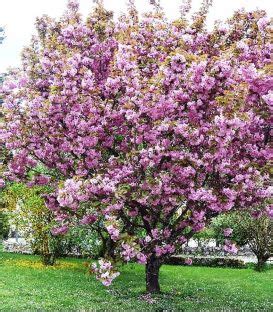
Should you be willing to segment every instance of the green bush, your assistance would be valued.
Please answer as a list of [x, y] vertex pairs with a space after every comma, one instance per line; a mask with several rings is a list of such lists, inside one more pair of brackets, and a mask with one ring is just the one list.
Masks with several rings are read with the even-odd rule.
[[200, 266], [215, 267], [225, 267], [242, 268], [246, 268], [247, 266], [242, 260], [230, 258], [222, 257], [194, 257], [188, 256], [190, 257], [184, 256], [172, 256], [167, 260], [166, 264], [177, 265], [188, 265], [184, 263], [186, 259], [191, 259], [192, 261], [192, 265]]
[[37, 254], [41, 255], [42, 261], [45, 265], [53, 265], [60, 246], [60, 239], [55, 237], [51, 233], [51, 229], [55, 223], [53, 213], [45, 205], [42, 195], [46, 187], [39, 186], [29, 187], [22, 183], [14, 183], [5, 189], [4, 197], [6, 208], [9, 212], [9, 217], [11, 222], [27, 241], [30, 245], [33, 252]]
[[233, 232], [229, 238], [237, 244], [237, 245], [242, 246], [248, 244], [251, 250], [257, 257], [257, 263], [256, 268], [259, 272], [265, 267], [266, 262], [273, 254], [273, 221], [265, 215], [260, 215], [255, 218], [250, 215], [248, 211], [244, 211], [240, 212], [225, 214], [218, 217], [213, 220], [211, 226], [214, 231], [216, 240], [221, 243], [225, 240], [224, 233], [223, 234], [225, 228], [232, 228]]
[[244, 227], [246, 226], [249, 219], [249, 217], [244, 213], [239, 213], [235, 212], [237, 213], [229, 213], [221, 215], [213, 219], [211, 224], [211, 228], [214, 234], [214, 237], [218, 243], [223, 244], [226, 238], [224, 235], [224, 229], [228, 228], [232, 228], [233, 231], [231, 237], [234, 242], [239, 246], [243, 246], [248, 243], [248, 228]]
[[54, 264], [56, 258], [67, 255], [72, 255], [96, 258], [103, 255], [104, 251], [102, 242], [97, 232], [83, 226], [74, 227], [64, 236], [53, 236], [51, 233], [51, 228], [57, 226], [52, 211], [46, 207], [42, 196], [46, 187], [39, 186], [29, 187], [21, 183], [14, 183], [5, 190], [3, 197], [5, 201], [9, 215], [11, 221], [30, 245], [33, 253], [41, 255], [42, 261], [45, 265], [50, 265]]
[[60, 251], [62, 255], [72, 255], [86, 257], [90, 257], [96, 259], [103, 255], [103, 247], [102, 242], [97, 232], [89, 228], [84, 227], [80, 226], [71, 229], [65, 237], [63, 237], [60, 246]]

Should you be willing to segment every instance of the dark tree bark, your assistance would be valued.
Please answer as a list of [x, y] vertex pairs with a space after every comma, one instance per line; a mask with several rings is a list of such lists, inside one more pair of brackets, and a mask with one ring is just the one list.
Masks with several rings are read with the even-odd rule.
[[155, 255], [152, 255], [148, 260], [146, 266], [146, 291], [149, 293], [158, 293], [160, 292], [159, 277], [159, 270], [161, 265], [160, 260], [155, 257]]
[[54, 254], [43, 254], [41, 255], [42, 263], [46, 266], [54, 266], [56, 258]]
[[58, 243], [58, 239], [54, 238], [55, 239], [54, 244], [55, 242], [55, 246], [51, 246], [50, 239], [52, 243], [52, 239], [53, 239], [51, 235], [46, 235], [42, 237], [41, 236], [42, 241], [42, 245], [36, 246], [40, 248], [38, 248], [38, 253], [40, 254], [42, 262], [45, 266], [53, 266], [55, 263], [56, 259], [58, 255], [58, 251], [59, 247]]
[[258, 271], [262, 271], [264, 269], [266, 262], [270, 257], [269, 255], [257, 255], [257, 261], [258, 259], [255, 269]]
[[115, 259], [116, 258], [115, 251], [116, 245], [114, 241], [109, 237], [106, 242], [106, 248], [105, 255], [103, 256], [110, 257], [111, 259]]

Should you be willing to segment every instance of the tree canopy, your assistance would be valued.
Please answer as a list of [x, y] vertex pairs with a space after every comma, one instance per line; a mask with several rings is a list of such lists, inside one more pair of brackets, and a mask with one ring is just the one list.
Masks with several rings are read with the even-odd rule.
[[[100, 0], [86, 20], [80, 16], [77, 1], [69, 1], [67, 12], [58, 20], [45, 16], [37, 20], [37, 35], [23, 53], [22, 69], [5, 81], [4, 126], [1, 130], [1, 138], [12, 154], [5, 180], [28, 181], [29, 185], [47, 185], [52, 189], [45, 197], [47, 207], [53, 211], [61, 226], [53, 229], [54, 234], [64, 234], [77, 222], [96, 227], [97, 223], [108, 232], [113, 246], [112, 259], [128, 261], [135, 259], [146, 266], [146, 282], [148, 292], [159, 291], [158, 275], [160, 264], [191, 236], [200, 231], [211, 218], [224, 212], [259, 206], [265, 214], [273, 209], [266, 204], [272, 190], [269, 186], [269, 161], [273, 154], [269, 144], [272, 118], [272, 93], [273, 79], [270, 73], [270, 54], [273, 48], [269, 41], [270, 22], [264, 11], [247, 12], [240, 10], [224, 23], [217, 23], [211, 32], [204, 26], [210, 1], [206, 1], [190, 21], [185, 18], [188, 7], [181, 8], [181, 18], [170, 22], [157, 2], [153, 2], [154, 8], [141, 17], [130, 0], [128, 12], [115, 21], [112, 12], [107, 11]], [[109, 257], [91, 268], [105, 285], [109, 285], [118, 274]]]

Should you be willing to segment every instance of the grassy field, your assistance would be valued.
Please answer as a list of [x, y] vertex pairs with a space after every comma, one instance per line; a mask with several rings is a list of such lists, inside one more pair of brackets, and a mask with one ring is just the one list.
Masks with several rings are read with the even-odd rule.
[[86, 269], [83, 265], [84, 260], [70, 259], [64, 259], [59, 261], [57, 266], [52, 268], [46, 268], [41, 265], [37, 256], [18, 255], [0, 252], [0, 311], [84, 311], [200, 311], [273, 311], [273, 269], [258, 273], [250, 269], [237, 269], [194, 267], [162, 266], [160, 278], [163, 294], [150, 298], [144, 295], [144, 267], [134, 264], [127, 265], [122, 268], [122, 275], [116, 280], [111, 288], [105, 288], [91, 276], [86, 273]]

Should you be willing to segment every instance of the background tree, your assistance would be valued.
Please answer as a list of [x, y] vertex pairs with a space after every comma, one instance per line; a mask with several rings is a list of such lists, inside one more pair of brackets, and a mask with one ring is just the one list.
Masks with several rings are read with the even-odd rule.
[[[159, 268], [172, 253], [189, 238], [204, 228], [211, 218], [227, 211], [250, 208], [266, 202], [272, 190], [268, 186], [267, 166], [271, 155], [269, 144], [272, 103], [270, 64], [269, 20], [263, 11], [247, 12], [239, 11], [223, 25], [216, 25], [212, 31], [206, 30], [205, 21], [210, 1], [206, 1], [190, 22], [183, 17], [175, 21], [168, 21], [157, 0], [154, 10], [139, 18], [133, 1], [130, 1], [128, 13], [115, 22], [112, 13], [105, 10], [100, 0], [85, 22], [79, 15], [77, 2], [70, 0], [66, 14], [58, 21], [46, 16], [37, 20], [38, 35], [24, 52], [23, 71], [5, 82], [5, 125], [0, 133], [7, 148], [13, 151], [6, 178], [50, 185], [51, 190], [46, 199], [46, 204], [60, 222], [60, 226], [52, 230], [56, 234], [64, 234], [79, 221], [96, 228], [103, 228], [110, 236], [108, 259], [102, 260], [91, 268], [105, 285], [109, 285], [118, 274], [110, 258], [127, 261], [136, 260], [146, 265], [146, 287], [148, 292], [159, 292]], [[42, 172], [36, 169], [40, 166], [44, 167]]]
[[250, 248], [257, 258], [257, 262], [256, 267], [257, 270], [262, 270], [266, 262], [273, 254], [273, 222], [269, 217], [265, 216], [259, 216], [254, 218], [247, 212], [235, 213], [226, 215], [222, 215], [218, 217], [212, 221], [212, 228], [215, 234], [216, 239], [223, 244], [227, 238], [224, 233], [226, 229], [232, 228], [232, 232], [229, 237], [234, 241], [240, 246], [248, 244]]
[[5, 205], [8, 212], [10, 223], [16, 226], [16, 230], [23, 236], [30, 245], [32, 252], [41, 255], [42, 262], [46, 265], [54, 265], [56, 259], [60, 254], [62, 250], [61, 246], [62, 238], [58, 237], [52, 235], [51, 230], [55, 223], [55, 220], [52, 212], [45, 206], [43, 198], [41, 196], [46, 188], [37, 186], [31, 188], [21, 183], [14, 183], [5, 189], [4, 195]]
[[196, 233], [193, 237], [193, 239], [197, 242], [198, 248], [201, 242], [202, 245], [202, 243], [206, 244], [209, 241], [215, 239], [215, 235], [214, 230], [210, 227], [208, 226], [200, 232]]
[[83, 225], [73, 228], [63, 237], [61, 246], [63, 251], [63, 255], [72, 254], [77, 255], [82, 257], [86, 257], [90, 258], [95, 259], [105, 256], [106, 252], [105, 248], [104, 248], [102, 240], [98, 232]]
[[231, 213], [229, 214], [224, 214], [213, 219], [211, 223], [210, 227], [213, 231], [214, 237], [216, 240], [218, 244], [223, 245], [227, 237], [225, 234], [225, 229], [230, 229], [232, 240], [239, 246], [243, 246], [247, 244], [248, 242], [247, 234], [246, 233], [242, 226], [241, 222], [244, 218], [243, 216], [242, 218], [242, 213]]

